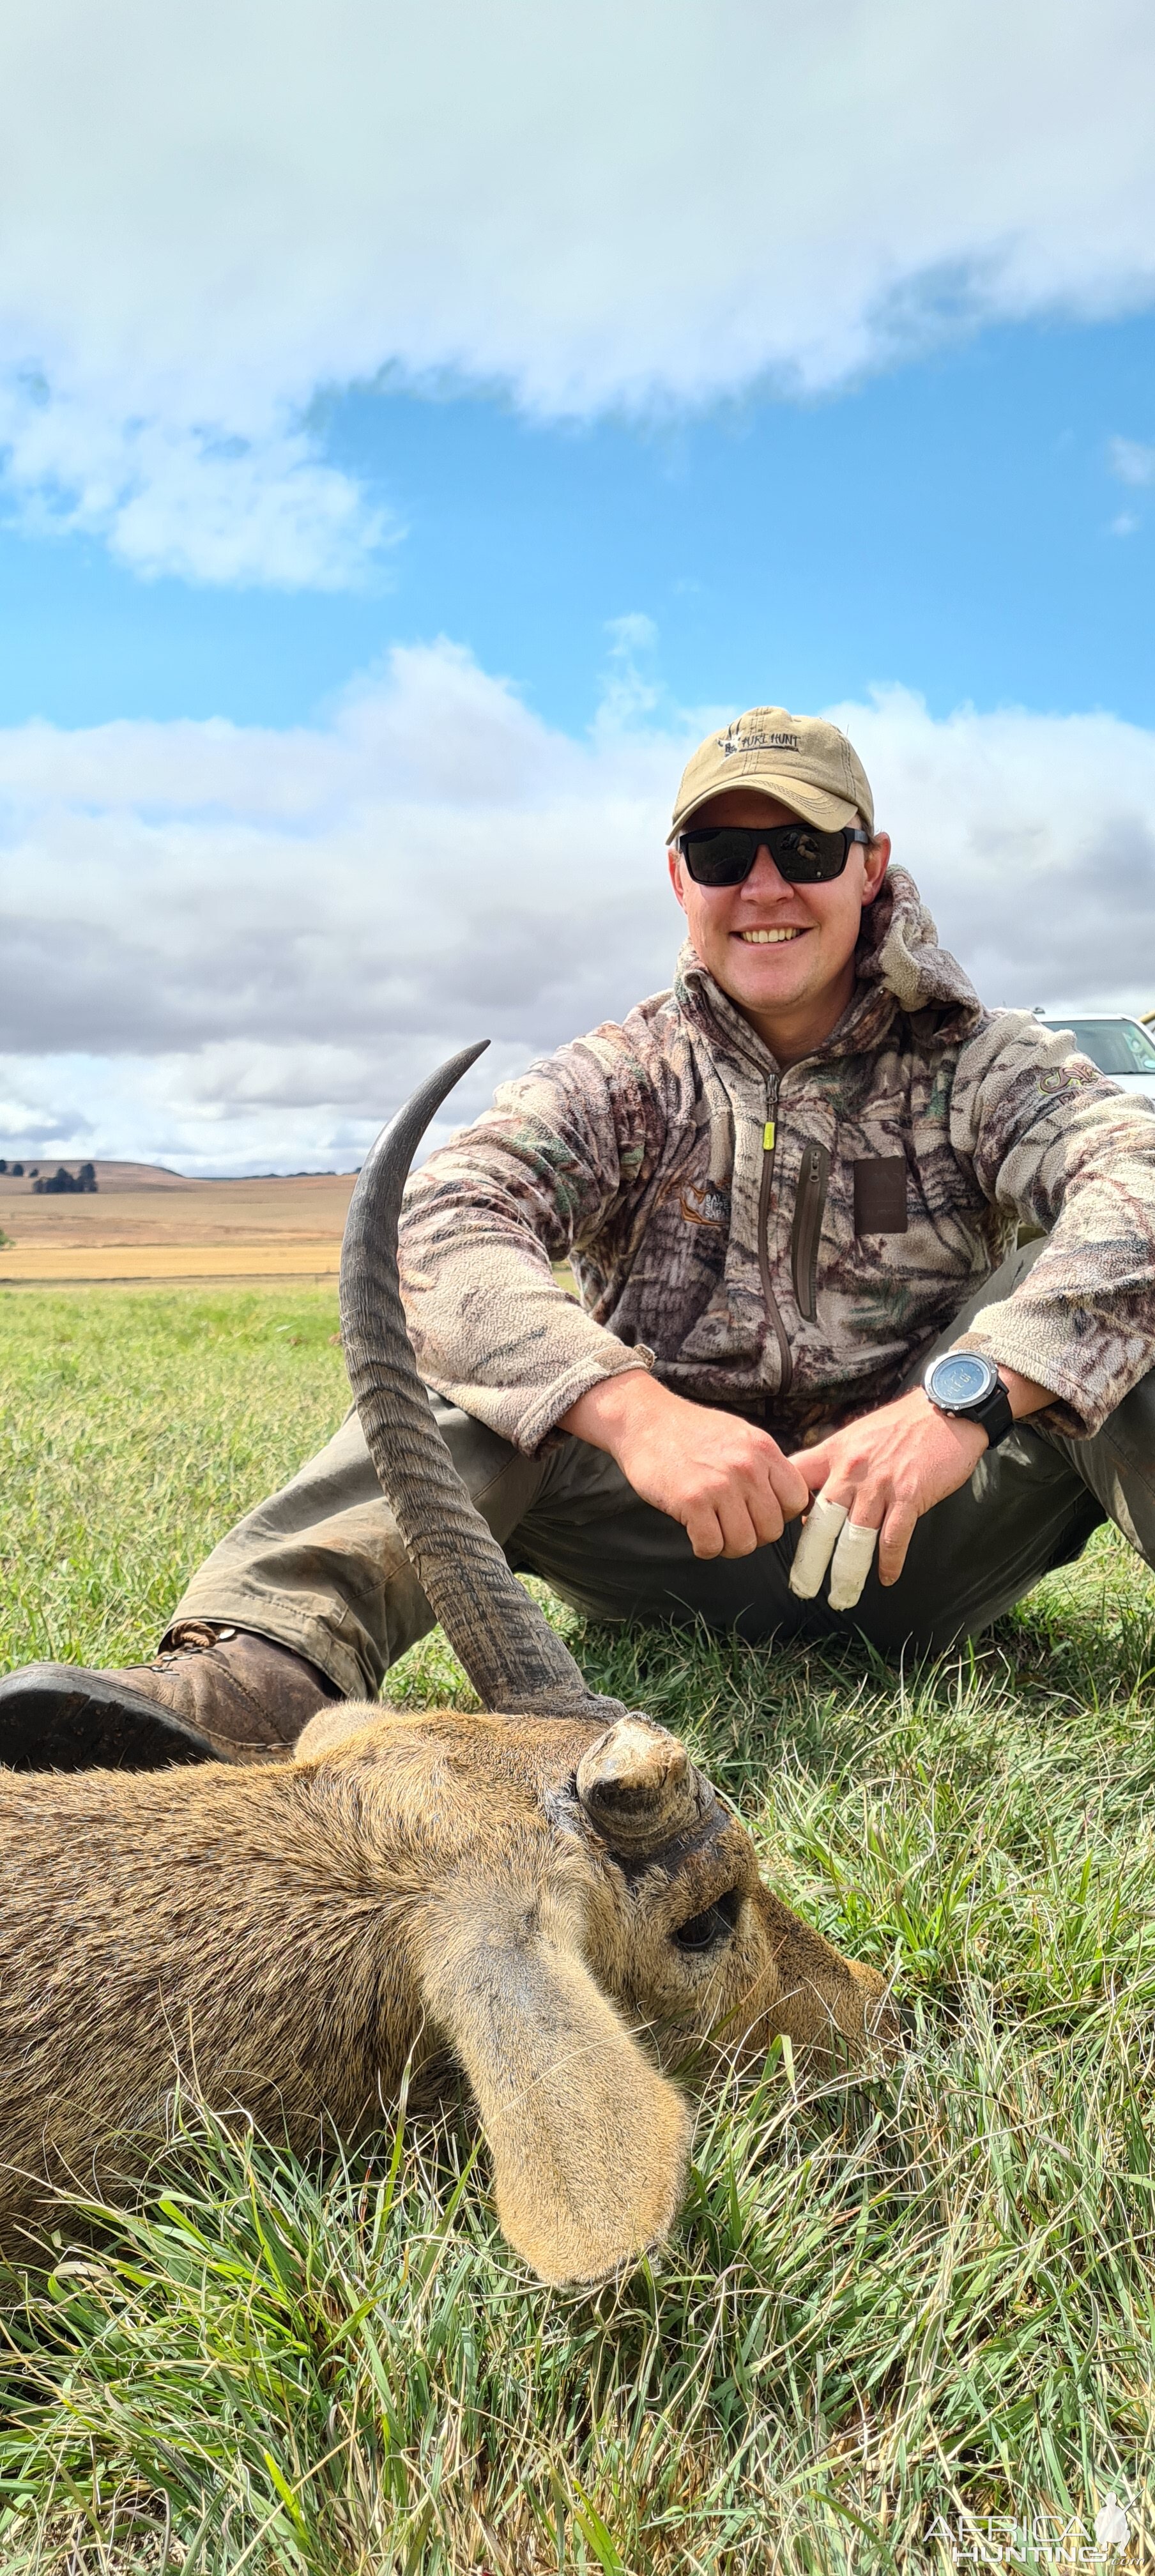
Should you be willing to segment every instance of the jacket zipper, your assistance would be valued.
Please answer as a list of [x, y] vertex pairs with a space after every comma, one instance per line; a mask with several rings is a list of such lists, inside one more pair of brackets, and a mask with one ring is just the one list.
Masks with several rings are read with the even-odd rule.
[[791, 1251], [794, 1294], [800, 1313], [807, 1322], [815, 1319], [817, 1258], [830, 1169], [830, 1153], [818, 1142], [810, 1142], [803, 1151], [793, 1227]]
[[775, 1083], [768, 1091], [767, 1106], [768, 1113], [763, 1127], [763, 1153], [758, 1213], [758, 1245], [760, 1274], [767, 1314], [773, 1326], [780, 1354], [780, 1378], [778, 1394], [785, 1397], [792, 1383], [793, 1367], [791, 1351], [771, 1281], [768, 1236], [776, 1141], [776, 1118], [778, 1087]]

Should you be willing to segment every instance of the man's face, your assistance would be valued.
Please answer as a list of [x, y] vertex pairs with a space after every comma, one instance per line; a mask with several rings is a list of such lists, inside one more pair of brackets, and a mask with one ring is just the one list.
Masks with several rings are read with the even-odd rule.
[[[862, 907], [875, 899], [890, 857], [890, 840], [883, 834], [867, 848], [852, 844], [843, 875], [826, 883], [794, 886], [781, 877], [767, 849], [760, 850], [748, 879], [734, 888], [711, 888], [695, 883], [676, 851], [668, 852], [673, 889], [686, 915], [691, 944], [717, 983], [756, 1024], [830, 1008], [832, 1027], [850, 998]], [[692, 828], [726, 824], [766, 828], [800, 819], [787, 806], [747, 788], [734, 788], [713, 798], [692, 816]]]

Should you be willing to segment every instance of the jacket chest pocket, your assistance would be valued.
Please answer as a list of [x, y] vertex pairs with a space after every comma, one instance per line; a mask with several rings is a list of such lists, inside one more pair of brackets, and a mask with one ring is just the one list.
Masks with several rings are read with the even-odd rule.
[[811, 1141], [803, 1147], [791, 1233], [791, 1258], [792, 1280], [796, 1304], [805, 1321], [814, 1321], [816, 1313], [817, 1273], [818, 1252], [829, 1179], [831, 1157], [824, 1145]]
[[908, 1232], [907, 1169], [905, 1155], [858, 1158], [853, 1163], [854, 1230], [856, 1235], [894, 1235]]

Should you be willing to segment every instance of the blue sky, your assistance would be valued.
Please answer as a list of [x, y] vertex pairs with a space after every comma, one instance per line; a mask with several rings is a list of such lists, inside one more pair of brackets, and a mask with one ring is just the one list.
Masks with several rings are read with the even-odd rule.
[[496, 396], [356, 392], [324, 405], [324, 448], [388, 510], [400, 532], [365, 568], [359, 588], [330, 594], [141, 577], [115, 563], [97, 537], [5, 532], [0, 539], [0, 723], [40, 716], [70, 727], [124, 717], [230, 716], [240, 724], [297, 724], [393, 645], [450, 636], [514, 684], [547, 722], [580, 732], [603, 694], [614, 620], [643, 616], [654, 624], [655, 651], [637, 656], [661, 712], [710, 702], [738, 707], [765, 695], [802, 708], [862, 697], [875, 682], [901, 680], [942, 715], [963, 701], [1065, 712], [1103, 705], [1139, 724], [1155, 724], [1155, 491], [1124, 483], [1111, 465], [1115, 439], [1145, 445], [1155, 434], [1155, 320], [1148, 315], [1092, 325], [1000, 325], [824, 396], [791, 400], [763, 392], [662, 422], [541, 423]]
[[131, 1154], [206, 1171], [350, 1163], [419, 1072], [476, 1033], [494, 1040], [465, 1108], [499, 1075], [668, 980], [678, 935], [661, 856], [677, 771], [705, 728], [755, 701], [833, 712], [868, 760], [879, 814], [987, 998], [1071, 1008], [1155, 1006], [1155, 690], [1150, 603], [1155, 541], [1155, 14], [1132, 0], [812, 0], [585, 0], [579, 13], [524, 0], [292, 0], [103, 0], [97, 41], [87, 0], [16, 0], [0, 17], [0, 870], [6, 978], [0, 1034], [0, 1152]]

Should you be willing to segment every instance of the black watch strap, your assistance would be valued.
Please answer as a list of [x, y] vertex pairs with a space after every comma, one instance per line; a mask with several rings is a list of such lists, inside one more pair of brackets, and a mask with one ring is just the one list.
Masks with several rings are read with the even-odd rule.
[[998, 1446], [1014, 1427], [1015, 1421], [1008, 1394], [1000, 1379], [995, 1388], [985, 1397], [968, 1407], [963, 1418], [976, 1421], [986, 1432], [990, 1449]]

